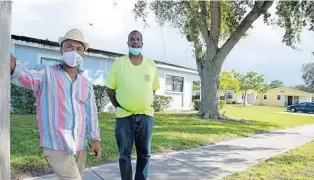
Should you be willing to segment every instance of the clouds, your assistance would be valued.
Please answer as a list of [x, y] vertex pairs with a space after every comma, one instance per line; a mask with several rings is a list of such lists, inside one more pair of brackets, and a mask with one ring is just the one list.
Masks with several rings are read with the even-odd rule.
[[[194, 68], [196, 67], [191, 45], [186, 40], [177, 29], [166, 26], [161, 28], [156, 23], [153, 16], [149, 16], [148, 22], [150, 26], [145, 28], [143, 22], [140, 21], [136, 22], [132, 13], [132, 8], [135, 0], [124, 0], [122, 1], [112, 0], [13, 0], [12, 30], [14, 34], [23, 35], [56, 41], [59, 36], [63, 36], [65, 32], [72, 28], [78, 28], [84, 32], [85, 38], [90, 42], [91, 47], [121, 53], [127, 53], [127, 37], [129, 32], [135, 29], [141, 31], [144, 37], [144, 46], [143, 51], [146, 55], [158, 60]], [[301, 65], [312, 60], [310, 53], [314, 48], [314, 33], [304, 32], [300, 46], [304, 50], [299, 52], [285, 46], [281, 41], [283, 33], [282, 29], [266, 26], [260, 20], [254, 23], [254, 28], [248, 31], [249, 36], [241, 40], [235, 47], [228, 56], [224, 64], [223, 69], [228, 70], [234, 69], [240, 72], [246, 72], [252, 70], [265, 74], [267, 80], [279, 79], [290, 85], [302, 83], [301, 76]], [[114, 1], [118, 1], [118, 6], [114, 6]]]

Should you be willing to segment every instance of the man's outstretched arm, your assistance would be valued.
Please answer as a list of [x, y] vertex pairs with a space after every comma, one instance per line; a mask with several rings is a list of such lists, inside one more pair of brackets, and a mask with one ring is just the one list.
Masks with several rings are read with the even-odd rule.
[[33, 91], [37, 91], [39, 88], [41, 84], [43, 75], [44, 73], [44, 67], [43, 65], [29, 66], [25, 66], [21, 63], [16, 58], [11, 55], [10, 62], [11, 82], [11, 83], [16, 85], [22, 87], [29, 89], [32, 89]]

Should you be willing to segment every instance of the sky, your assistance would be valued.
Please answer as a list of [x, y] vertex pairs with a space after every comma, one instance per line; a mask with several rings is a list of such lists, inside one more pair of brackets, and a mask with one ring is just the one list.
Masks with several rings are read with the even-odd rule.
[[[193, 55], [192, 46], [180, 32], [168, 25], [161, 27], [156, 23], [153, 15], [149, 15], [148, 20], [149, 27], [145, 27], [141, 20], [136, 21], [132, 12], [135, 0], [26, 0], [12, 0], [12, 34], [21, 35], [32, 37], [57, 41], [58, 37], [63, 36], [69, 29], [74, 28], [80, 29], [84, 34], [86, 39], [92, 48], [110, 51], [120, 53], [128, 53], [127, 38], [129, 32], [136, 29], [142, 32], [144, 44], [143, 49], [143, 54], [156, 60], [179, 65], [192, 68], [196, 68], [196, 64]], [[302, 35], [302, 39], [298, 46], [302, 50], [298, 51], [286, 46], [282, 43], [283, 29], [265, 25], [261, 18], [253, 24], [253, 28], [247, 31], [248, 36], [240, 40], [227, 57], [223, 65], [223, 71], [235, 70], [241, 73], [245, 73], [249, 71], [254, 71], [263, 74], [267, 83], [273, 80], [280, 80], [284, 82], [286, 86], [291, 86], [303, 83], [301, 67], [305, 63], [313, 62], [314, 58], [311, 54], [314, 50], [314, 32], [303, 31]], [[113, 2], [117, 3], [116, 7]]]

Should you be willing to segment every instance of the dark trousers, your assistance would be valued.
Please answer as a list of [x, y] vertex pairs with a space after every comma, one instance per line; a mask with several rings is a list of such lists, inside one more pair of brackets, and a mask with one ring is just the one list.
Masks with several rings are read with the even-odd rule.
[[149, 161], [151, 154], [151, 141], [153, 125], [153, 117], [140, 114], [138, 115], [133, 115], [123, 118], [117, 118], [116, 123], [115, 134], [120, 156], [119, 161], [120, 172], [122, 180], [132, 180], [132, 171], [131, 158], [132, 148], [135, 141], [135, 144], [137, 155], [136, 171], [135, 176], [135, 180], [146, 180], [148, 176]]

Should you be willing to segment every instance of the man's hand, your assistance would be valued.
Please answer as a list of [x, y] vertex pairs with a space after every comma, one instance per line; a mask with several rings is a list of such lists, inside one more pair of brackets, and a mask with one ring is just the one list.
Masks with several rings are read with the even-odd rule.
[[91, 153], [95, 153], [96, 158], [97, 160], [101, 160], [101, 150], [100, 141], [98, 140], [92, 140], [90, 151]]
[[116, 108], [120, 105], [119, 104], [116, 99], [116, 95], [115, 90], [107, 88], [106, 87], [106, 92], [109, 97], [110, 100], [113, 106]]

